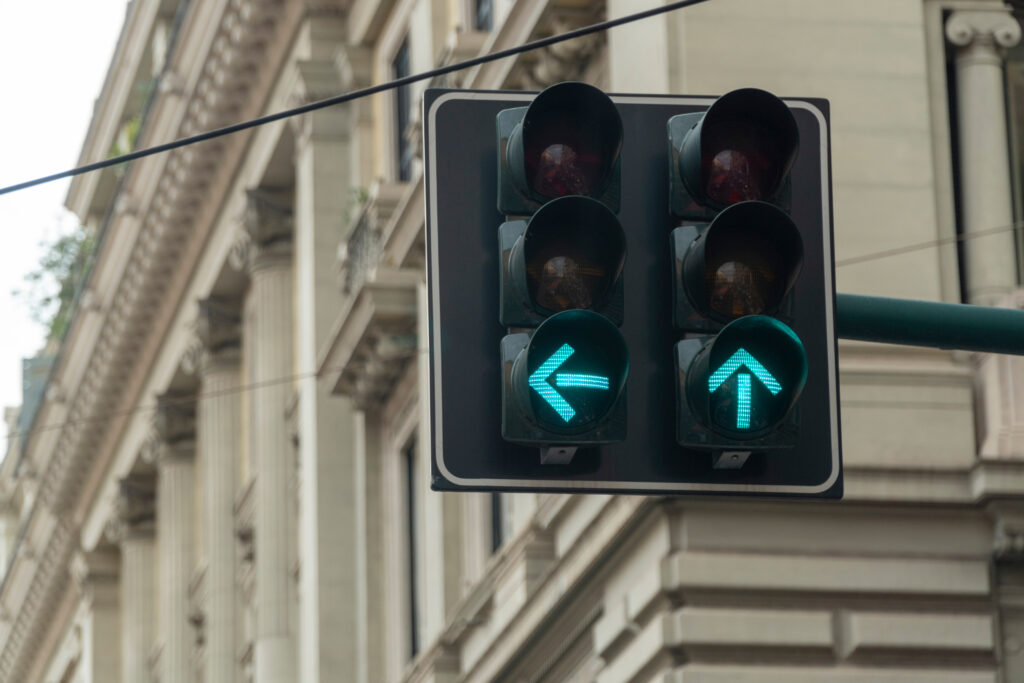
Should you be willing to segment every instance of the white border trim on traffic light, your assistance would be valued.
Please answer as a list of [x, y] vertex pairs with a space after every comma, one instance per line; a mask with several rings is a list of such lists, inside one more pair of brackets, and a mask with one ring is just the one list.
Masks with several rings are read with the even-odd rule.
[[[829, 477], [822, 483], [810, 486], [749, 484], [745, 485], [684, 482], [629, 482], [610, 480], [590, 480], [578, 483], [572, 480], [514, 479], [469, 479], [456, 476], [446, 467], [443, 456], [441, 364], [439, 274], [438, 252], [435, 248], [431, 254], [430, 308], [434, 323], [432, 332], [434, 399], [431, 429], [436, 465], [446, 479], [460, 486], [534, 489], [538, 488], [565, 489], [599, 487], [625, 492], [665, 491], [816, 494], [826, 491], [836, 482], [840, 472], [840, 441], [837, 391], [831, 391], [829, 397], [832, 449], [832, 465]], [[828, 372], [831, 377], [837, 377], [836, 341], [834, 325], [834, 297], [832, 237], [828, 151], [829, 131], [823, 112], [809, 102], [782, 98], [789, 107], [807, 110], [817, 119], [820, 132], [823, 244], [824, 277], [829, 296], [825, 296]], [[427, 115], [428, 137], [435, 140], [436, 114], [444, 103], [454, 100], [504, 100], [526, 104], [533, 100], [535, 93], [516, 93], [457, 91], [444, 94], [434, 101]], [[717, 97], [687, 97], [620, 95], [609, 94], [613, 102], [627, 104], [655, 104], [710, 105]], [[431, 243], [436, 245], [438, 237], [437, 188], [436, 182], [425, 197]], [[429, 177], [437, 177], [437, 147], [431, 145], [427, 161]]]

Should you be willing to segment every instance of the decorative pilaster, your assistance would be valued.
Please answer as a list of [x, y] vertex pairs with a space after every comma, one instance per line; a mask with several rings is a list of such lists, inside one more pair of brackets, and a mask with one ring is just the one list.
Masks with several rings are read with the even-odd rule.
[[237, 560], [235, 546], [234, 503], [237, 491], [241, 416], [239, 387], [240, 375], [239, 327], [240, 317], [236, 302], [211, 298], [199, 302], [198, 334], [203, 350], [199, 366], [201, 389], [197, 418], [197, 440], [203, 466], [207, 566], [205, 580], [206, 601], [204, 618], [205, 656], [204, 680], [228, 683], [241, 680], [241, 670], [236, 656], [239, 643], [240, 609], [236, 586]]
[[93, 681], [121, 681], [121, 661], [118, 650], [118, 634], [121, 629], [121, 622], [118, 595], [118, 554], [112, 549], [107, 548], [90, 552], [78, 551], [71, 558], [71, 574], [88, 609], [82, 617], [83, 632], [82, 647], [84, 656], [83, 661], [85, 668], [83, 679]]
[[193, 543], [194, 527], [194, 403], [179, 395], [164, 395], [159, 398], [159, 407], [155, 421], [159, 442], [157, 457], [157, 530], [159, 546], [159, 623], [162, 648], [159, 657], [161, 683], [186, 683], [192, 679], [191, 673], [194, 639], [189, 619], [189, 590], [194, 561]]
[[250, 394], [251, 453], [255, 471], [255, 680], [259, 682], [296, 680], [295, 647], [295, 589], [291, 571], [292, 546], [296, 530], [293, 493], [290, 485], [292, 450], [285, 421], [291, 387], [281, 380], [293, 374], [292, 353], [294, 329], [292, 309], [293, 285], [290, 207], [276, 195], [251, 189], [245, 226], [251, 238], [249, 267], [250, 283], [248, 308], [251, 316], [252, 383], [260, 388]]
[[[1021, 39], [1021, 27], [1008, 9], [955, 11], [946, 22], [946, 37], [957, 47], [956, 64], [956, 82], [961, 190], [959, 199], [965, 236], [1009, 227], [1013, 222], [1008, 133], [1006, 122], [1002, 49], [1016, 45]], [[969, 304], [991, 305], [1010, 292], [1016, 283], [1015, 244], [1012, 230], [979, 237], [964, 242], [966, 289]]]
[[147, 659], [154, 642], [155, 629], [155, 568], [154, 557], [155, 479], [151, 472], [130, 475], [120, 482], [116, 516], [106, 527], [107, 538], [120, 545], [121, 666], [122, 680], [143, 683], [152, 682]]
[[[365, 488], [356, 456], [350, 400], [333, 396], [315, 377], [319, 352], [332, 330], [342, 300], [334, 284], [335, 260], [339, 235], [352, 232], [351, 220], [364, 224], [355, 214], [353, 180], [358, 164], [359, 144], [354, 135], [358, 126], [359, 104], [354, 103], [309, 115], [296, 129], [295, 162], [296, 183], [295, 232], [297, 358], [299, 371], [297, 417], [299, 440], [301, 576], [299, 679], [315, 683], [324, 680], [367, 681], [366, 660], [365, 543], [361, 535]], [[346, 79], [360, 79], [362, 50], [346, 48], [337, 61], [315, 60], [297, 62], [299, 74], [297, 100], [308, 100], [322, 93], [347, 89]], [[358, 254], [376, 262], [378, 255], [373, 226], [359, 232], [366, 238]], [[309, 30], [327, 40], [323, 30], [311, 25]], [[337, 21], [333, 26], [340, 31], [344, 25]]]

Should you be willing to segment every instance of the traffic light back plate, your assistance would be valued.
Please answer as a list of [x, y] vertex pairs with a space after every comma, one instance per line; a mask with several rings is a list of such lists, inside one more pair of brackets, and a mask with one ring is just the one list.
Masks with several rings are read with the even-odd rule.
[[502, 384], [511, 365], [503, 362], [502, 340], [509, 332], [500, 322], [498, 227], [509, 218], [496, 210], [500, 146], [495, 139], [496, 120], [502, 111], [528, 106], [534, 93], [428, 90], [424, 99], [424, 157], [426, 180], [432, 484], [435, 489], [480, 490], [722, 494], [816, 497], [841, 497], [842, 488], [836, 354], [827, 101], [786, 98], [799, 129], [800, 151], [791, 170], [792, 218], [799, 228], [804, 248], [803, 268], [793, 290], [792, 326], [807, 352], [808, 378], [799, 406], [799, 434], [794, 447], [775, 453], [753, 453], [741, 469], [715, 469], [712, 454], [676, 444], [675, 345], [682, 336], [672, 324], [670, 234], [681, 222], [669, 213], [669, 146], [666, 142], [666, 123], [672, 116], [704, 112], [716, 97], [611, 95], [623, 120], [620, 222], [626, 235], [628, 256], [623, 273], [622, 335], [628, 347], [630, 368], [625, 390], [626, 438], [622, 443], [580, 448], [568, 464], [541, 464], [537, 448], [507, 442], [502, 436]]

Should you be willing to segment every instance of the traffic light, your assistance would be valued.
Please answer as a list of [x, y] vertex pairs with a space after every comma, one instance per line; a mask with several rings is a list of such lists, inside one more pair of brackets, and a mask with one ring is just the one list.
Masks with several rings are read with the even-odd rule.
[[629, 365], [627, 345], [617, 327], [623, 320], [622, 273], [626, 258], [626, 237], [618, 219], [622, 123], [614, 103], [602, 91], [583, 83], [562, 83], [542, 91], [528, 106], [503, 110], [497, 114], [498, 210], [510, 218], [499, 227], [499, 320], [505, 328], [537, 328], [532, 332], [515, 332], [504, 337], [501, 344], [502, 378], [502, 437], [512, 443], [541, 447], [541, 462], [566, 465], [579, 447], [622, 441], [626, 435], [624, 388]]
[[787, 325], [793, 318], [791, 293], [804, 263], [803, 243], [799, 229], [784, 209], [792, 201], [789, 173], [798, 152], [798, 126], [788, 107], [772, 94], [756, 89], [741, 89], [722, 96], [703, 113], [678, 115], [668, 121], [671, 213], [689, 221], [671, 233], [673, 327], [690, 336], [675, 343], [676, 390], [676, 440], [683, 447], [730, 454], [718, 466], [740, 467], [751, 452], [793, 448], [798, 442], [799, 419], [794, 408], [807, 381], [807, 355], [799, 336]]
[[[590, 86], [568, 82], [537, 93], [427, 89], [423, 98], [432, 485], [435, 489], [824, 497], [842, 496], [827, 101], [810, 98], [780, 98], [749, 88], [717, 97], [686, 95], [607, 95]], [[376, 316], [391, 314], [386, 289], [365, 298]]]

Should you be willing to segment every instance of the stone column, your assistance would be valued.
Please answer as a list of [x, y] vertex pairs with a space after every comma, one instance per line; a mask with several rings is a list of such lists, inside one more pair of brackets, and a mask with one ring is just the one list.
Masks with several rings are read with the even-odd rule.
[[239, 327], [240, 317], [236, 305], [225, 300], [208, 299], [201, 302], [198, 331], [204, 350], [200, 364], [201, 392], [197, 417], [197, 447], [202, 456], [204, 491], [205, 554], [207, 558], [205, 621], [205, 681], [228, 683], [240, 680], [241, 673], [236, 654], [239, 643], [240, 608], [236, 588], [237, 569], [234, 520], [234, 503], [237, 490], [241, 416], [239, 386], [240, 376]]
[[252, 339], [252, 383], [258, 387], [249, 396], [252, 456], [255, 470], [255, 680], [260, 683], [296, 680], [294, 632], [295, 586], [291, 573], [292, 547], [297, 532], [291, 483], [293, 466], [292, 449], [285, 417], [292, 388], [290, 382], [282, 381], [294, 373], [292, 352], [294, 330], [292, 310], [293, 283], [290, 203], [287, 198], [259, 190], [251, 190], [245, 225], [251, 239], [249, 291]]
[[[357, 459], [351, 403], [347, 397], [331, 396], [329, 385], [315, 377], [321, 350], [332, 332], [342, 299], [336, 283], [339, 216], [350, 213], [355, 144], [351, 138], [356, 104], [311, 113], [294, 121], [296, 186], [294, 231], [296, 280], [295, 315], [298, 373], [298, 415], [301, 494], [299, 498], [299, 539], [302, 561], [299, 613], [300, 630], [303, 636], [298, 650], [301, 681], [368, 681], [365, 653], [367, 649], [365, 569], [364, 504], [365, 488]], [[369, 55], [358, 48], [347, 48], [334, 60], [298, 60], [300, 101], [314, 101], [329, 93], [354, 89], [369, 81]], [[344, 32], [339, 18], [311, 17], [305, 28], [313, 45], [333, 45]], [[339, 62], [347, 77], [339, 79]]]
[[185, 683], [191, 680], [194, 640], [189, 619], [189, 587], [194, 564], [193, 539], [194, 497], [194, 405], [179, 395], [160, 396], [156, 424], [159, 441], [157, 456], [157, 522], [159, 566], [158, 600], [159, 604], [159, 630], [161, 645], [159, 672], [161, 683]]
[[78, 551], [71, 557], [71, 574], [88, 608], [81, 621], [82, 635], [82, 659], [79, 665], [86, 681], [122, 681], [121, 662], [118, 649], [121, 620], [118, 596], [118, 555], [113, 549], [106, 548], [88, 552]]
[[122, 680], [126, 683], [149, 683], [153, 680], [148, 665], [148, 657], [154, 642], [155, 628], [155, 571], [154, 516], [155, 480], [152, 472], [131, 474], [121, 481], [116, 516], [107, 527], [106, 536], [120, 545], [121, 666]]
[[965, 236], [995, 230], [995, 234], [968, 239], [964, 242], [966, 290], [969, 304], [992, 305], [1012, 290], [1016, 283], [1016, 253], [1013, 232], [1009, 230], [1013, 220], [1008, 131], [1006, 121], [1002, 48], [1015, 46], [1021, 38], [1021, 27], [1007, 9], [955, 11], [946, 22], [946, 37], [957, 47], [956, 64], [957, 117], [958, 123], [961, 189], [959, 198]]

